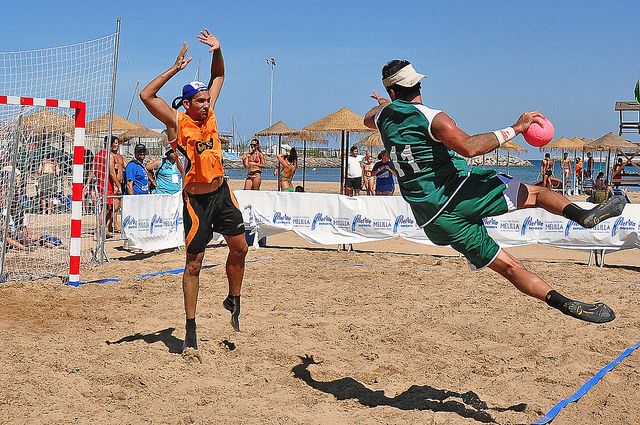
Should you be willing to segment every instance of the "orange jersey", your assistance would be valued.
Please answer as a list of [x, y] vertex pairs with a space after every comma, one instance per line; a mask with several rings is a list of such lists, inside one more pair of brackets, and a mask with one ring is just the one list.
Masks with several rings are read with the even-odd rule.
[[218, 131], [217, 122], [213, 111], [209, 109], [209, 115], [203, 123], [197, 122], [183, 112], [177, 112], [177, 138], [171, 144], [178, 158], [178, 167], [183, 176], [183, 184], [196, 183], [210, 183], [216, 178], [224, 175], [222, 163], [222, 151]]

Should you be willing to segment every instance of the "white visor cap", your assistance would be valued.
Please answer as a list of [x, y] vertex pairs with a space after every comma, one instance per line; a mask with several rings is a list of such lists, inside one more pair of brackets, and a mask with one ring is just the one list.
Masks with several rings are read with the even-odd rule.
[[416, 72], [416, 71], [411, 64], [409, 64], [399, 70], [394, 74], [382, 80], [384, 86], [389, 87], [394, 85], [398, 85], [404, 87], [412, 87], [416, 85], [419, 81], [426, 77], [426, 75]]

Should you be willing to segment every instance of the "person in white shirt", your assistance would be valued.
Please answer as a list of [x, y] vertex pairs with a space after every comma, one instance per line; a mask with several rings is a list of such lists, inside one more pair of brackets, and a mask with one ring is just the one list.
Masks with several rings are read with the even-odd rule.
[[359, 155], [357, 146], [352, 146], [350, 150], [350, 154], [348, 157], [348, 164], [347, 173], [345, 181], [345, 195], [350, 196], [358, 196], [362, 186], [362, 161], [365, 156]]

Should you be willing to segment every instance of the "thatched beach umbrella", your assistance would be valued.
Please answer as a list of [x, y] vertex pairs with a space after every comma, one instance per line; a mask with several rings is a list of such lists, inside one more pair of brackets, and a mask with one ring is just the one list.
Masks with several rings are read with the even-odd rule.
[[308, 142], [315, 143], [319, 143], [328, 144], [328, 140], [326, 136], [322, 133], [318, 132], [314, 132], [307, 130], [302, 130], [292, 135], [285, 136], [284, 140], [288, 142], [303, 142], [303, 172], [302, 185], [303, 189], [305, 188], [306, 176], [306, 160], [307, 144]]
[[344, 193], [344, 180], [346, 176], [347, 164], [347, 158], [349, 146], [349, 133], [359, 133], [372, 132], [372, 130], [365, 126], [363, 122], [363, 117], [344, 107], [337, 111], [324, 117], [302, 129], [317, 132], [341, 133], [341, 170], [340, 193]]
[[43, 109], [24, 116], [22, 123], [23, 128], [36, 134], [53, 133], [64, 133], [69, 132], [73, 133], [74, 129], [74, 119], [69, 115], [62, 113], [56, 113], [47, 109]]
[[353, 145], [358, 146], [373, 148], [384, 148], [384, 145], [380, 135], [379, 131], [375, 131], [374, 133], [364, 138], [358, 142]]
[[587, 144], [586, 148], [594, 150], [633, 149], [638, 150], [639, 146], [624, 139], [618, 135], [612, 132], [609, 132], [601, 137]]
[[639, 146], [624, 139], [617, 134], [610, 132], [601, 137], [585, 145], [585, 148], [591, 150], [604, 151], [608, 151], [606, 166], [606, 179], [608, 182], [609, 176], [609, 171], [611, 151], [613, 150], [617, 151], [622, 149], [635, 150], [640, 150]]
[[[129, 121], [122, 117], [114, 113], [113, 116], [112, 133], [122, 133], [129, 130], [135, 131], [139, 131], [143, 128], [146, 129], [146, 127], [136, 123]], [[87, 133], [95, 133], [106, 132], [109, 127], [109, 112], [87, 123], [86, 129]]]
[[507, 153], [507, 169], [509, 168], [510, 158], [510, 153], [513, 152], [518, 153], [523, 152], [527, 152], [528, 150], [524, 147], [519, 145], [511, 140], [510, 140], [506, 142], [499, 148], [506, 151]]
[[[298, 132], [297, 131], [283, 122], [284, 121], [279, 120], [274, 124], [262, 130], [255, 133], [255, 137], [261, 137], [277, 135], [278, 137], [278, 154], [281, 154], [282, 138], [283, 135], [292, 135]], [[277, 183], [278, 190], [281, 190], [280, 181], [278, 176], [278, 185]], [[278, 161], [278, 172], [280, 172], [280, 164]]]
[[572, 150], [576, 151], [582, 149], [584, 145], [584, 140], [577, 138], [571, 138], [561, 137], [557, 139], [540, 148], [540, 151], [563, 150]]

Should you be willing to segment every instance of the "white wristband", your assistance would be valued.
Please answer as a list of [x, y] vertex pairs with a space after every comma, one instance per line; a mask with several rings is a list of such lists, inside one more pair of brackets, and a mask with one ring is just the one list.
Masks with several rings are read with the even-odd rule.
[[503, 129], [499, 130], [493, 132], [495, 135], [498, 141], [500, 146], [501, 146], [507, 141], [513, 139], [516, 135], [515, 131], [512, 127], [508, 127]]

